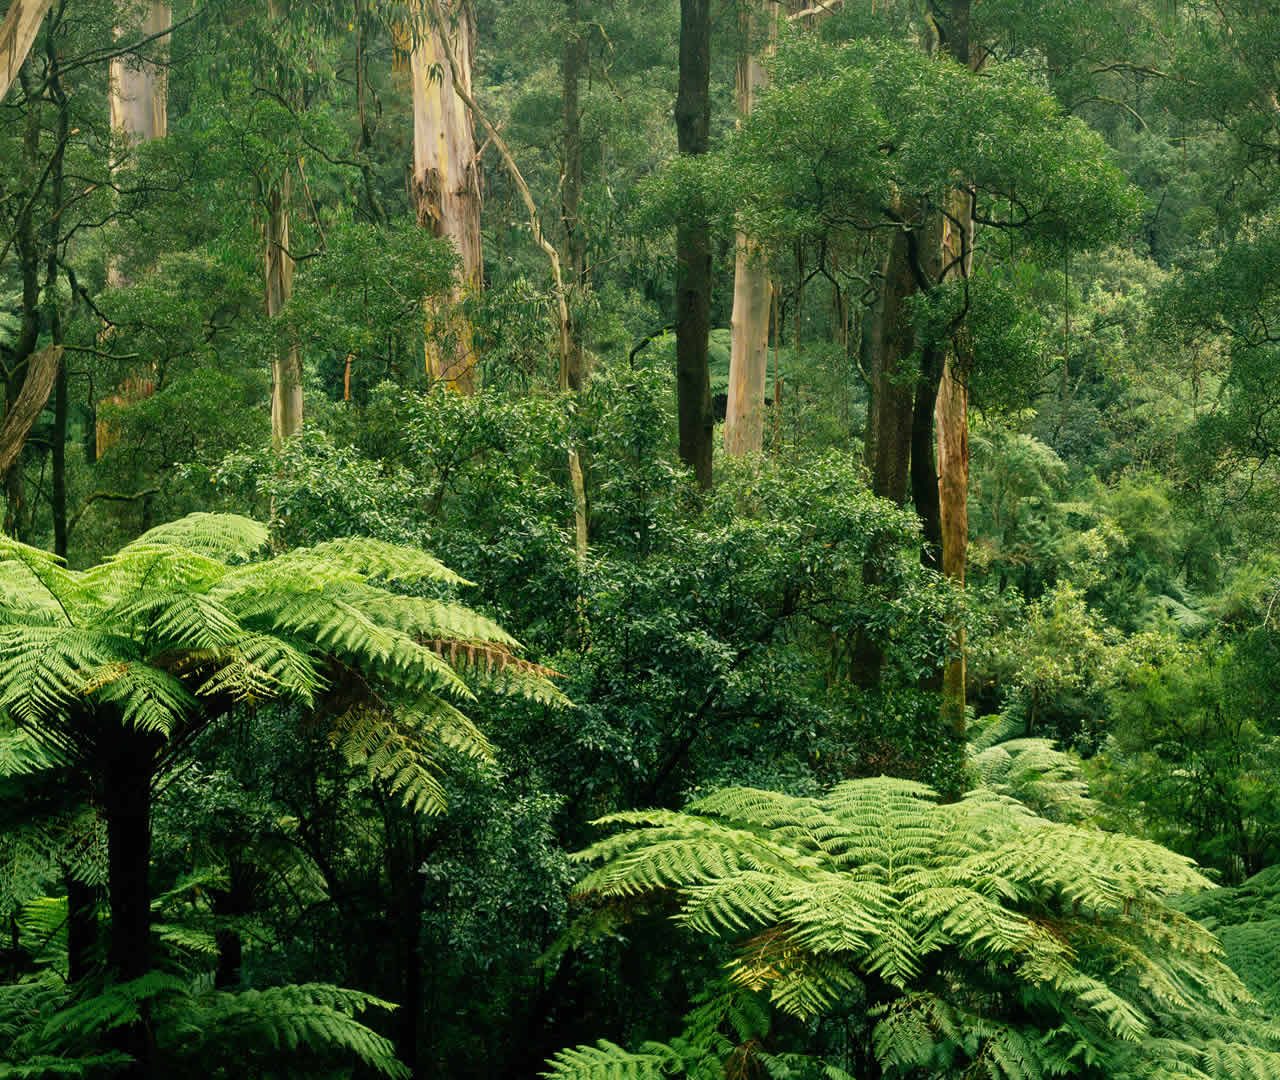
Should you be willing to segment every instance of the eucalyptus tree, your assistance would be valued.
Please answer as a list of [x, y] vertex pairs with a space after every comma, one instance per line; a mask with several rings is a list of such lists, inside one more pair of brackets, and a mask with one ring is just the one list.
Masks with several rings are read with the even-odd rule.
[[412, 191], [419, 225], [452, 242], [459, 259], [456, 287], [446, 304], [429, 306], [425, 361], [432, 376], [465, 393], [477, 388], [473, 331], [461, 305], [480, 290], [483, 279], [480, 179], [474, 119], [465, 99], [471, 94], [476, 31], [472, 0], [452, 0], [436, 19], [429, 9], [433, 0], [427, 0], [414, 11], [410, 24], [413, 109], [413, 154]]
[[53, 0], [10, 0], [3, 22], [0, 26], [0, 100], [7, 94], [33, 45], [45, 16], [52, 5]]

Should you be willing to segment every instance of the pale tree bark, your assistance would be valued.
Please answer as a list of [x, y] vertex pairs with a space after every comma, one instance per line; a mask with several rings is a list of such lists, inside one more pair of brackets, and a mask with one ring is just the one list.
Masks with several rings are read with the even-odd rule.
[[[112, 128], [135, 144], [165, 137], [167, 133], [167, 73], [163, 65], [129, 56], [113, 58], [110, 67], [110, 115]], [[173, 23], [170, 5], [153, 1], [149, 6], [141, 27], [144, 37], [166, 34]]]
[[[110, 123], [113, 132], [128, 145], [135, 146], [167, 135], [167, 71], [163, 64], [126, 55], [112, 59], [109, 69], [108, 96]], [[116, 405], [128, 405], [144, 399], [154, 392], [155, 383], [151, 373], [144, 370], [130, 374], [105, 402]], [[171, 7], [153, 0], [148, 7], [140, 29], [145, 38], [164, 37], [172, 26]], [[118, 432], [101, 419], [95, 422], [95, 458], [102, 456], [118, 439]], [[116, 257], [108, 259], [107, 280], [110, 287], [119, 288], [129, 284]]]
[[[567, 294], [559, 252], [543, 232], [540, 215], [531, 191], [506, 141], [472, 96], [469, 77], [463, 81], [459, 59], [447, 43], [443, 49], [443, 63], [451, 75], [454, 91], [471, 115], [480, 123], [500, 157], [525, 206], [533, 238], [548, 260], [557, 304], [557, 332], [560, 359], [559, 385], [562, 392], [570, 389], [570, 375], [574, 343]], [[588, 525], [584, 478], [578, 451], [571, 447], [568, 456], [571, 486], [575, 505], [575, 544], [579, 559], [585, 559], [588, 542]], [[428, 0], [433, 32], [445, 25], [446, 13], [440, 0]]]
[[40, 25], [52, 4], [52, 0], [10, 0], [4, 20], [0, 27], [0, 100], [6, 95], [28, 55], [37, 35]]
[[[725, 453], [736, 458], [763, 450], [763, 441], [771, 288], [763, 251], [741, 230], [736, 237], [735, 269], [731, 340], [731, 357], [724, 434]], [[739, 122], [751, 113], [755, 98], [768, 81], [756, 44], [762, 22], [766, 22], [766, 52], [771, 52], [776, 41], [779, 3], [775, 0], [748, 0], [739, 10], [741, 48], [737, 61], [736, 88]]]
[[[289, 199], [291, 191], [290, 174], [286, 173], [266, 192], [266, 213], [264, 225], [264, 277], [266, 314], [270, 320], [279, 317], [292, 294], [294, 261], [290, 254]], [[301, 354], [295, 344], [284, 343], [277, 346], [272, 363], [271, 419], [273, 444], [278, 447], [300, 430], [303, 418]]]
[[453, 243], [460, 261], [454, 290], [447, 304], [429, 303], [427, 313], [426, 362], [429, 373], [459, 392], [472, 393], [476, 386], [476, 359], [472, 329], [459, 304], [481, 288], [483, 270], [480, 225], [481, 200], [473, 119], [466, 102], [471, 96], [471, 73], [475, 34], [474, 17], [469, 0], [454, 0], [446, 7], [432, 1], [432, 18], [414, 43], [411, 59], [414, 127], [413, 191], [419, 224]]

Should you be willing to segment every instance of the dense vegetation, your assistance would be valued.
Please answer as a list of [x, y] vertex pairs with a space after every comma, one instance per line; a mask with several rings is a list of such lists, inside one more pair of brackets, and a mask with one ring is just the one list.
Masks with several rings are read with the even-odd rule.
[[1280, 17], [1271, 3], [1169, 0], [717, 0], [7, 0], [0, 29], [0, 929], [0, 1077], [971, 1078], [1265, 1079], [1280, 1076], [1280, 79]]

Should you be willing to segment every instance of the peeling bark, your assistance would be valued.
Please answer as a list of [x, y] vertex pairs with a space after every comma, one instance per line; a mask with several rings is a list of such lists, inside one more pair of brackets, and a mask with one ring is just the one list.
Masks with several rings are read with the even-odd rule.
[[11, 0], [3, 24], [0, 24], [0, 100], [6, 96], [28, 55], [37, 35], [40, 25], [52, 4], [52, 0]]
[[480, 289], [483, 275], [480, 223], [481, 198], [473, 119], [465, 101], [471, 96], [471, 73], [475, 34], [474, 17], [468, 2], [461, 0], [444, 13], [448, 20], [433, 19], [413, 48], [411, 58], [414, 128], [413, 194], [419, 225], [452, 242], [460, 261], [455, 287], [447, 303], [430, 302], [427, 306], [426, 366], [430, 374], [458, 392], [471, 393], [476, 388], [475, 355], [472, 327], [460, 308], [461, 302]]

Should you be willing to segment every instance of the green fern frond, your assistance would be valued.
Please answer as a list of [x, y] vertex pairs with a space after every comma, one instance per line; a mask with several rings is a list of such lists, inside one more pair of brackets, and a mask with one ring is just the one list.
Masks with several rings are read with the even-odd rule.
[[[1072, 1074], [1081, 1059], [1109, 1055], [1118, 1061], [1132, 1048], [1178, 1033], [1197, 1049], [1205, 1073], [1251, 1067], [1275, 1049], [1260, 1034], [1253, 1042], [1240, 1038], [1252, 1003], [1209, 932], [1170, 905], [1170, 898], [1211, 885], [1187, 859], [1144, 841], [1045, 820], [1000, 793], [981, 789], [955, 803], [941, 804], [929, 789], [913, 782], [882, 778], [847, 782], [814, 799], [735, 787], [693, 802], [687, 811], [622, 812], [602, 822], [623, 827], [579, 856], [598, 865], [580, 883], [582, 893], [621, 898], [668, 892], [678, 904], [678, 920], [707, 936], [743, 938], [729, 972], [740, 985], [767, 993], [775, 1008], [806, 1020], [823, 1015], [867, 979], [897, 990], [897, 1000], [877, 1025], [877, 1054], [887, 1067], [926, 1070], [960, 1059], [973, 1074], [1018, 1078]], [[1040, 1029], [1000, 1013], [1019, 1000], [1046, 1024]], [[1239, 1062], [1218, 1044], [1253, 1048]]]
[[55, 750], [38, 742], [27, 730], [0, 731], [0, 778], [27, 776], [65, 764], [65, 758]]
[[266, 526], [249, 518], [232, 514], [198, 512], [152, 528], [122, 550], [122, 554], [138, 549], [145, 549], [158, 545], [170, 545], [203, 555], [220, 563], [247, 559], [262, 550], [268, 542], [269, 534]]
[[392, 794], [399, 796], [405, 805], [418, 813], [439, 814], [446, 810], [446, 796], [439, 778], [440, 767], [430, 752], [428, 744], [398, 720], [390, 710], [376, 706], [357, 706], [336, 719], [330, 738], [350, 764], [363, 766], [372, 778], [385, 783]]
[[632, 1052], [606, 1040], [601, 1040], [593, 1046], [584, 1046], [561, 1051], [548, 1062], [549, 1068], [540, 1075], [551, 1080], [659, 1080], [678, 1075], [683, 1071], [683, 1064], [679, 1055], [671, 1048], [656, 1044], [640, 1052]]
[[423, 551], [368, 538], [348, 537], [324, 542], [284, 554], [276, 560], [283, 568], [302, 563], [343, 567], [354, 571], [366, 579], [409, 584], [432, 582], [454, 585], [466, 585], [471, 583]]

